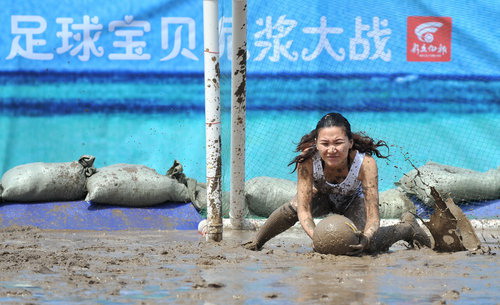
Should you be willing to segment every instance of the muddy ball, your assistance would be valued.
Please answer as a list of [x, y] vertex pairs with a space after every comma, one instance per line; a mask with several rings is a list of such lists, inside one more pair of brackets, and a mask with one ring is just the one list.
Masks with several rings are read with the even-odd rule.
[[353, 222], [345, 216], [334, 214], [323, 219], [319, 222], [314, 231], [313, 238], [313, 242], [314, 250], [319, 253], [325, 254], [344, 255], [353, 250], [348, 246], [354, 245], [359, 243], [359, 238], [356, 234], [357, 229]]

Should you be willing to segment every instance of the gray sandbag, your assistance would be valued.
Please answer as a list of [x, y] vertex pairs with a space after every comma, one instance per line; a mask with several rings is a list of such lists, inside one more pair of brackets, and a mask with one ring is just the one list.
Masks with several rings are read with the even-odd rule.
[[155, 170], [143, 165], [127, 164], [116, 164], [107, 167], [99, 168], [95, 174], [87, 180], [87, 185], [88, 193], [85, 200], [95, 203], [136, 207], [150, 206], [167, 202], [189, 202], [189, 196], [187, 186], [172, 178], [158, 173]]
[[3, 191], [2, 194], [2, 200], [8, 202], [32, 202], [65, 201], [80, 200], [86, 197], [86, 180], [95, 173], [95, 168], [92, 167], [95, 159], [93, 156], [83, 155], [78, 161], [58, 163], [42, 163], [44, 162], [31, 163], [17, 166], [9, 170], [2, 176], [1, 183]]
[[460, 204], [466, 202], [487, 200], [491, 200], [500, 198], [500, 169], [492, 169], [486, 172], [480, 172], [441, 164], [433, 162], [428, 163], [405, 174], [396, 184], [402, 188], [407, 194], [414, 195], [427, 206], [434, 207], [434, 200], [430, 192], [430, 187], [434, 187], [441, 195], [451, 197], [455, 203]]
[[[206, 183], [200, 183], [195, 179], [187, 177], [183, 172], [183, 166], [178, 160], [174, 160], [174, 162], [170, 169], [167, 172], [167, 176], [170, 177], [187, 186], [188, 196], [190, 200], [193, 204], [196, 209], [201, 212], [206, 212], [207, 208], [207, 190]], [[222, 192], [221, 201], [221, 208], [223, 217], [229, 217], [230, 204], [229, 203], [229, 192]]]
[[256, 177], [249, 180], [245, 184], [245, 197], [248, 208], [252, 214], [263, 217], [268, 217], [272, 212], [285, 203], [289, 202], [295, 195], [297, 191], [297, 186], [296, 182], [284, 179], [269, 177]]
[[379, 193], [379, 208], [380, 218], [393, 218], [400, 219], [403, 213], [408, 212], [416, 213], [416, 208], [412, 201], [408, 197], [401, 188], [396, 188], [385, 191]]
[[[206, 212], [207, 208], [207, 191], [206, 184], [198, 182], [194, 179], [190, 178], [187, 178], [187, 183], [191, 201], [197, 210], [202, 212]], [[222, 192], [221, 201], [221, 212], [222, 217], [229, 217], [230, 207], [230, 192]]]
[[207, 209], [207, 195], [206, 184], [204, 183], [197, 182], [197, 180], [192, 178], [187, 178], [186, 181], [187, 186], [190, 200], [198, 211], [203, 211]]
[[187, 182], [189, 178], [184, 174], [182, 165], [178, 160], [174, 160], [173, 164], [169, 169], [166, 174], [166, 176], [176, 180], [181, 183], [187, 186]]
[[206, 209], [206, 185], [203, 183], [198, 183], [196, 179], [191, 178], [187, 178], [186, 181], [189, 197], [194, 206], [198, 211]]

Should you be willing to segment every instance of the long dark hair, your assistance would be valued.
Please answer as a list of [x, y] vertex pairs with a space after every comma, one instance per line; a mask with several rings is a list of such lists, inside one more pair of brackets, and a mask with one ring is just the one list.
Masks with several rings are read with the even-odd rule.
[[315, 128], [309, 133], [303, 136], [297, 146], [295, 152], [302, 152], [292, 160], [288, 165], [295, 164], [293, 172], [297, 169], [299, 163], [301, 163], [309, 159], [317, 152], [316, 141], [318, 133], [321, 128], [337, 126], [343, 128], [349, 140], [353, 140], [353, 145], [352, 149], [358, 150], [359, 152], [368, 154], [369, 155], [375, 155], [379, 158], [388, 158], [388, 155], [382, 155], [378, 148], [384, 146], [388, 149], [389, 148], [385, 141], [380, 140], [376, 142], [370, 137], [363, 133], [352, 133], [350, 124], [345, 117], [338, 113], [328, 113], [320, 119]]

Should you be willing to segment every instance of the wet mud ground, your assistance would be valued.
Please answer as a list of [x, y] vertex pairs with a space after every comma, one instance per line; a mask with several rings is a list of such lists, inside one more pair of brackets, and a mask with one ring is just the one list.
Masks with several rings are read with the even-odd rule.
[[255, 233], [251, 231], [226, 231], [222, 243], [208, 242], [195, 231], [77, 231], [43, 230], [32, 227], [9, 227], [0, 229], [0, 304], [393, 304], [500, 304], [499, 228], [480, 230], [478, 235], [490, 251], [486, 254], [466, 251], [453, 253], [437, 253], [429, 249], [418, 250], [406, 248], [402, 242], [393, 246], [390, 252], [374, 256], [352, 257], [323, 255], [312, 252], [311, 242], [302, 231], [292, 229], [272, 240], [259, 252], [248, 251], [239, 245]]

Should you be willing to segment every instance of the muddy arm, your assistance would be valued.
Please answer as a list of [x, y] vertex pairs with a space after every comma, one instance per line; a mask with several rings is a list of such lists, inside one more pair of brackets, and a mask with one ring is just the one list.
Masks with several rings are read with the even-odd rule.
[[365, 200], [366, 218], [366, 222], [363, 234], [370, 240], [374, 234], [378, 229], [380, 225], [380, 221], [378, 201], [379, 200], [378, 185], [378, 171], [377, 167], [376, 162], [373, 157], [369, 156], [365, 156], [362, 166], [360, 170], [359, 178], [362, 183]]
[[297, 210], [298, 218], [302, 227], [309, 237], [312, 238], [314, 233], [315, 225], [313, 220], [311, 204], [312, 202], [313, 183], [312, 164], [312, 158], [302, 163], [299, 163], [298, 168], [297, 201], [298, 199]]

